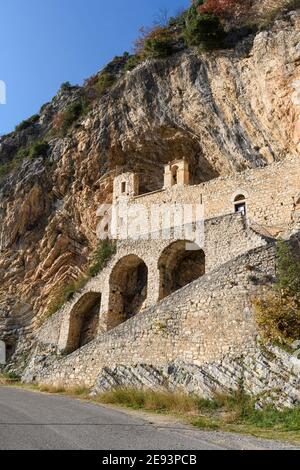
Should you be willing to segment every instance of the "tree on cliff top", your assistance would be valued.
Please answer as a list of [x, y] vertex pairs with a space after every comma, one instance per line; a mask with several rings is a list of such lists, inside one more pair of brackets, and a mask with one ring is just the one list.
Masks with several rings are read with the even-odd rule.
[[187, 12], [185, 18], [185, 27], [183, 33], [185, 41], [188, 46], [199, 46], [203, 50], [210, 50], [222, 46], [225, 34], [222, 24], [218, 16], [211, 12], [204, 13], [199, 11], [199, 2], [195, 2]]
[[252, 0], [207, 0], [201, 3], [198, 7], [199, 13], [211, 13], [217, 15], [218, 17], [222, 17], [227, 18], [233, 15], [236, 17], [247, 12], [251, 6], [253, 2]]

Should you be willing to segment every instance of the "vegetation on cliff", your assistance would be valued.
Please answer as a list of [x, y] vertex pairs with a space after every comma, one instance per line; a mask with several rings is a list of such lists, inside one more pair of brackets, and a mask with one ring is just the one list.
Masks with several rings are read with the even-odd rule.
[[99, 274], [105, 267], [116, 251], [116, 246], [114, 242], [107, 240], [100, 240], [92, 256], [91, 263], [86, 269], [77, 279], [73, 280], [66, 285], [60, 286], [56, 291], [52, 301], [50, 303], [44, 315], [39, 319], [38, 326], [40, 326], [49, 318], [56, 313], [59, 309], [63, 307], [65, 303], [71, 300], [76, 293], [83, 289], [89, 280]]
[[[300, 0], [278, 0], [271, 9], [267, 9], [263, 15], [251, 16], [252, 0], [192, 0], [189, 8], [173, 17], [168, 17], [167, 13], [162, 13], [151, 27], [141, 27], [139, 38], [135, 42], [133, 56], [126, 52], [121, 56], [116, 57], [98, 74], [85, 81], [79, 97], [62, 111], [55, 114], [52, 123], [52, 131], [45, 136], [46, 140], [56, 137], [65, 137], [85, 114], [91, 110], [94, 103], [107, 93], [123, 74], [132, 70], [146, 59], [163, 59], [181, 50], [191, 47], [196, 47], [201, 51], [215, 50], [222, 48], [234, 47], [237, 43], [250, 34], [267, 27], [283, 12], [300, 8]], [[15, 133], [26, 131], [39, 122], [40, 115], [36, 114], [17, 125], [15, 129]], [[0, 162], [0, 173], [3, 177], [20, 166], [15, 164], [7, 166], [4, 162]], [[73, 90], [70, 82], [62, 83], [61, 91], [66, 92]], [[8, 136], [3, 136], [2, 139], [15, 135], [13, 133]], [[26, 158], [25, 152], [22, 158]], [[22, 160], [18, 155], [18, 161]]]
[[[146, 192], [161, 188], [161, 167], [168, 161], [188, 155], [194, 184], [270, 163], [296, 150], [292, 138], [297, 110], [291, 100], [293, 89], [289, 86], [297, 75], [295, 29], [298, 23], [296, 15], [284, 15], [280, 32], [276, 26], [264, 40], [259, 39], [251, 50], [253, 35], [245, 39], [247, 45], [233, 49], [235, 44], [253, 31], [252, 25], [248, 30], [243, 14], [228, 15], [229, 10], [216, 11], [212, 9], [213, 3], [206, 0], [171, 18], [164, 18], [141, 34], [141, 40], [133, 54], [125, 53], [115, 58], [101, 71], [89, 79], [80, 87], [65, 82], [51, 102], [44, 105], [38, 114], [21, 123], [11, 135], [0, 137], [0, 167], [1, 237], [0, 276], [1, 325], [12, 330], [24, 327], [18, 316], [19, 303], [32, 310], [32, 316], [42, 316], [56, 296], [58, 285], [62, 290], [85, 270], [97, 243], [95, 232], [95, 213], [99, 205], [110, 201], [109, 179], [116, 167], [125, 171], [137, 171], [141, 177], [141, 191]], [[225, 53], [216, 51], [202, 56], [199, 52], [200, 43], [208, 42], [209, 49], [214, 28], [208, 29], [212, 17], [218, 17], [216, 30], [225, 32], [219, 47], [233, 47]], [[202, 15], [209, 15], [210, 21], [205, 24], [209, 35], [198, 28]], [[271, 56], [276, 74], [268, 73]], [[197, 40], [193, 37], [192, 26], [200, 33]], [[189, 48], [186, 37], [198, 44]], [[233, 2], [223, 2], [227, 9]], [[249, 12], [246, 19], [254, 21]], [[288, 64], [288, 77], [284, 68]], [[245, 70], [245, 56], [248, 65]]]
[[300, 260], [297, 259], [290, 246], [283, 241], [279, 241], [277, 245], [278, 258], [277, 269], [277, 279], [272, 290], [264, 293], [261, 297], [256, 299], [254, 303], [256, 311], [256, 320], [263, 337], [268, 341], [285, 346], [289, 346], [295, 341], [300, 340]]

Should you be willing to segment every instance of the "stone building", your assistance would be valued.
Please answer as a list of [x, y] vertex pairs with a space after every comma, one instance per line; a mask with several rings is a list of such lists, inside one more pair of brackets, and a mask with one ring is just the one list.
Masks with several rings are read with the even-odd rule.
[[[121, 366], [132, 367], [142, 364], [158, 368], [176, 362], [197, 366], [221, 360], [234, 351], [237, 356], [247, 347], [254, 346], [257, 334], [252, 309], [252, 298], [260, 287], [272, 283], [276, 275], [274, 242], [278, 236], [287, 238], [299, 222], [300, 184], [300, 165], [297, 157], [288, 159], [263, 168], [252, 170], [230, 177], [222, 177], [194, 186], [189, 185], [189, 167], [185, 160], [172, 162], [165, 167], [164, 186], [161, 190], [139, 195], [139, 178], [134, 172], [118, 175], [114, 181], [112, 217], [104, 229], [117, 237], [117, 251], [100, 274], [93, 279], [37, 331], [36, 340], [39, 350], [53, 350], [64, 354], [60, 360], [48, 353], [39, 361], [40, 354], [35, 354], [24, 375], [24, 380], [73, 385], [94, 386], [101, 371]], [[194, 214], [199, 210], [198, 215], [187, 220], [182, 216], [184, 207]], [[164, 224], [167, 213], [168, 231]]]

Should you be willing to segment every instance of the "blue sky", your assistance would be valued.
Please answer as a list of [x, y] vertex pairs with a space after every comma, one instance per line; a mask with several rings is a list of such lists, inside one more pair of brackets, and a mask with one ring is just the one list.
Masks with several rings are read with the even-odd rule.
[[69, 81], [73, 84], [79, 84], [103, 67], [109, 60], [127, 50], [131, 51], [132, 44], [141, 26], [151, 24], [159, 9], [168, 9], [171, 15], [180, 9], [189, 5], [190, 0], [27, 0], [1, 0], [0, 55], [0, 81], [5, 81], [7, 93], [7, 105], [0, 105], [0, 135], [13, 130], [16, 124], [39, 111], [41, 105], [51, 100], [63, 82]]

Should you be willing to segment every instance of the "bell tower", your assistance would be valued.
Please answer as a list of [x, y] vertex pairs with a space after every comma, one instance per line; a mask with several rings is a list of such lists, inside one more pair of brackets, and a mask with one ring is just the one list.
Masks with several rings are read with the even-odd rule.
[[180, 160], [176, 160], [172, 162], [165, 166], [164, 181], [164, 189], [170, 188], [174, 186], [178, 186], [189, 185], [189, 167], [188, 162], [184, 159]]

